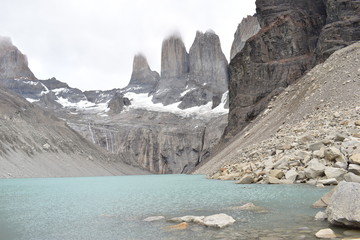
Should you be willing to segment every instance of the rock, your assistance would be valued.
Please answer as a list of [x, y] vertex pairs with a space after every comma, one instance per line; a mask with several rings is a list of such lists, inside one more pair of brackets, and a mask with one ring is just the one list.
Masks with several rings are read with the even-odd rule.
[[234, 36], [234, 40], [232, 44], [230, 58], [234, 58], [236, 54], [240, 52], [243, 48], [245, 44], [245, 43], [249, 38], [253, 36], [260, 30], [260, 26], [256, 16], [246, 16], [248, 17], [242, 19], [241, 23], [238, 26]]
[[250, 202], [251, 203], [247, 203], [239, 207], [232, 207], [228, 209], [230, 210], [234, 210], [249, 211], [253, 211], [257, 213], [267, 213], [269, 212], [265, 209]]
[[357, 175], [360, 175], [360, 165], [354, 164], [349, 164], [348, 171]]
[[347, 163], [343, 162], [337, 162], [334, 164], [336, 168], [341, 168], [346, 170], [348, 166], [347, 167]]
[[308, 167], [305, 168], [305, 173], [308, 178], [310, 178], [314, 179], [318, 177], [320, 177], [324, 175], [325, 167], [322, 163], [318, 162], [320, 161], [316, 159], [312, 159], [308, 164]]
[[325, 185], [337, 185], [338, 183], [337, 179], [335, 178], [328, 178], [330, 179], [326, 179], [318, 180], [318, 183]]
[[168, 226], [167, 225], [166, 229], [171, 230], [183, 230], [188, 228], [188, 223], [184, 222], [181, 223], [176, 225]]
[[180, 222], [193, 223], [202, 223], [205, 217], [203, 216], [182, 216], [184, 217], [173, 218], [168, 220], [168, 221], [173, 222], [177, 222], [182, 223]]
[[161, 77], [154, 91], [152, 101], [155, 103], [163, 103], [164, 105], [168, 105], [180, 101], [181, 93], [185, 91], [186, 86], [188, 78], [189, 66], [189, 57], [184, 44], [180, 36], [173, 35], [163, 41], [162, 47], [161, 60]]
[[360, 126], [360, 120], [358, 120], [354, 122], [355, 126]]
[[13, 45], [11, 39], [7, 37], [0, 36], [0, 80], [7, 79], [19, 79], [21, 78], [29, 80], [36, 80], [36, 78], [29, 68], [28, 63], [27, 57], [18, 50], [18, 48]]
[[282, 170], [274, 169], [276, 170], [271, 170], [269, 173], [270, 176], [275, 178], [280, 179], [284, 176], [284, 174]]
[[308, 147], [308, 150], [314, 152], [312, 151], [317, 151], [321, 149], [321, 148], [325, 146], [323, 142], [317, 142], [312, 144], [311, 143]]
[[288, 156], [284, 156], [274, 163], [273, 167], [276, 169], [280, 169], [287, 168], [287, 167], [289, 163], [289, 158]]
[[342, 156], [342, 155], [339, 149], [338, 149], [334, 147], [329, 147], [331, 148], [326, 148], [324, 152], [324, 156], [326, 160], [330, 161], [334, 161]]
[[323, 221], [327, 219], [327, 216], [325, 212], [321, 211], [319, 211], [315, 216], [315, 220], [318, 221]]
[[43, 149], [45, 150], [49, 150], [51, 148], [50, 144], [46, 143], [43, 145]]
[[342, 134], [336, 134], [334, 141], [337, 142], [343, 142], [346, 138], [346, 136]]
[[122, 94], [118, 93], [117, 92], [109, 102], [108, 104], [108, 108], [109, 108], [111, 113], [116, 114], [118, 114], [123, 111], [124, 107], [132, 105], [129, 99], [124, 97]]
[[146, 57], [141, 54], [137, 54], [139, 55], [135, 55], [133, 62], [133, 68], [131, 78], [129, 83], [126, 89], [138, 93], [148, 93], [153, 91], [160, 78], [159, 74], [155, 71], [152, 71], [149, 66]]
[[331, 224], [350, 227], [354, 227], [359, 228], [360, 226], [360, 184], [351, 182], [340, 182], [336, 190], [333, 194], [326, 210], [326, 214], [328, 215], [328, 220]]
[[298, 174], [296, 170], [294, 169], [290, 169], [292, 170], [287, 171], [285, 175], [285, 178], [291, 182], [292, 183], [293, 183], [297, 180]]
[[150, 216], [152, 217], [148, 217], [143, 220], [143, 221], [150, 222], [157, 221], [165, 219], [165, 217], [163, 216]]
[[356, 153], [358, 154], [354, 154], [349, 158], [349, 162], [351, 163], [360, 165], [360, 153]]
[[325, 194], [318, 200], [314, 203], [312, 205], [313, 208], [326, 208], [329, 203], [331, 198], [337, 187], [333, 188], [332, 190]]
[[210, 227], [223, 228], [231, 225], [236, 221], [231, 216], [221, 213], [222, 214], [217, 214], [205, 217], [203, 221], [203, 225]]
[[345, 173], [344, 178], [346, 182], [351, 182], [360, 183], [360, 176], [353, 174], [355, 173], [350, 172], [346, 174]]
[[325, 174], [328, 179], [335, 178], [337, 180], [343, 180], [344, 175], [348, 172], [347, 171], [341, 168], [327, 167], [325, 169]]
[[315, 235], [318, 239], [319, 238], [326, 239], [335, 238], [337, 237], [332, 229], [328, 228], [326, 229], [322, 229], [318, 231]]
[[253, 174], [245, 174], [240, 180], [235, 183], [238, 184], [249, 184], [254, 183], [254, 178]]
[[[326, 13], [323, 1], [319, 0], [314, 1], [312, 0], [294, 1], [288, 0], [273, 2], [275, 1], [259, 0], [256, 3], [257, 18], [262, 28], [258, 33], [247, 41], [242, 51], [232, 59], [229, 66], [230, 72], [230, 78], [229, 93], [231, 97], [229, 117], [229, 125], [227, 129], [225, 139], [237, 133], [261, 112], [266, 107], [271, 98], [281, 91], [281, 88], [285, 87], [292, 83], [301, 76], [309, 69], [313, 68], [313, 57], [311, 53], [315, 51], [317, 39], [321, 30], [325, 23]], [[301, 21], [303, 24], [296, 24]]]
[[271, 184], [281, 184], [281, 181], [277, 178], [270, 176], [268, 176], [268, 183]]
[[198, 88], [198, 86], [204, 86], [201, 92], [197, 91], [188, 91], [183, 97], [182, 102], [178, 107], [182, 109], [203, 105], [211, 101], [215, 98], [221, 100], [222, 96], [228, 89], [227, 82], [228, 84], [228, 63], [221, 49], [220, 38], [212, 31], [210, 30], [204, 33], [198, 31], [189, 52], [189, 78], [187, 86], [190, 89]]

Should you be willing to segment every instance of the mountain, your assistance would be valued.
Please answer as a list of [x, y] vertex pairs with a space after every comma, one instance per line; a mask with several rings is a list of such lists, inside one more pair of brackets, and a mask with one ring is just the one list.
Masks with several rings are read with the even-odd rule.
[[229, 111], [229, 123], [223, 139], [227, 141], [233, 137], [259, 114], [268, 104], [272, 97], [276, 96], [286, 87], [294, 82], [336, 50], [360, 40], [359, 26], [360, 22], [359, 7], [359, 1], [311, 0], [292, 1], [288, 0], [256, 0], [257, 18], [262, 29], [247, 41], [243, 49], [231, 61], [229, 66], [230, 72], [229, 95], [230, 102]]
[[16, 78], [0, 79], [1, 86], [15, 92], [45, 110], [51, 112], [57, 117], [65, 121], [67, 125], [93, 144], [100, 146], [110, 155], [115, 156], [131, 165], [138, 166], [153, 173], [187, 173], [193, 170], [204, 158], [208, 157], [211, 150], [218, 142], [227, 124], [227, 98], [228, 64], [220, 46], [220, 39], [214, 32], [208, 31], [204, 33], [198, 32], [188, 54], [180, 36], [172, 36], [164, 40], [162, 50], [161, 75], [151, 69], [144, 55], [139, 54], [134, 57], [132, 74], [128, 86], [122, 89], [114, 89], [106, 91], [88, 91], [84, 92], [54, 78], [46, 80], [39, 80], [35, 78], [26, 78], [25, 74]]
[[[359, 172], [353, 170], [359, 168], [356, 156], [359, 156], [360, 136], [359, 132], [360, 120], [360, 42], [357, 42], [332, 54], [325, 62], [315, 67], [295, 83], [289, 86], [280, 94], [272, 99], [266, 109], [255, 119], [250, 123], [220, 151], [212, 158], [195, 171], [196, 174], [207, 174], [216, 179], [239, 180], [248, 173], [252, 182], [267, 183], [286, 183], [301, 182], [330, 184], [341, 180], [352, 181], [359, 181]], [[267, 176], [274, 176], [273, 180]]]
[[87, 141], [72, 129], [68, 127], [64, 121], [60, 120], [50, 113], [41, 109], [22, 98], [0, 87], [0, 165], [0, 178], [19, 177], [55, 177], [88, 176], [142, 174], [148, 173], [133, 166], [126, 164], [120, 159], [105, 153], [102, 149]]
[[[229, 122], [216, 153], [195, 172], [198, 173], [212, 173], [222, 167], [234, 167], [234, 164], [247, 163], [247, 159], [251, 159], [257, 164], [254, 168], [265, 164], [265, 160], [275, 155], [284, 152], [289, 149], [283, 149], [286, 144], [291, 149], [303, 150], [301, 140], [297, 141], [297, 128], [306, 133], [306, 127], [302, 127], [301, 120], [306, 119], [311, 127], [321, 129], [330, 116], [346, 113], [352, 114], [350, 108], [357, 109], [359, 103], [358, 94], [358, 51], [359, 45], [355, 43], [360, 40], [360, 2], [347, 0], [338, 1], [332, 0], [303, 0], [299, 1], [281, 0], [256, 0], [257, 11], [256, 16], [261, 28], [256, 34], [247, 40], [242, 50], [233, 57], [229, 65], [230, 72], [229, 89]], [[351, 138], [353, 133], [339, 127], [338, 134], [344, 132]], [[350, 45], [352, 46], [334, 54], [332, 53]], [[329, 138], [334, 139], [334, 133], [332, 128]], [[354, 121], [354, 116], [349, 116], [348, 122]], [[316, 121], [312, 126], [310, 122], [313, 116]], [[310, 139], [318, 139], [314, 135]], [[329, 58], [323, 65], [319, 65]], [[278, 134], [283, 131], [287, 134]], [[347, 58], [354, 60], [348, 62]], [[323, 116], [324, 122], [320, 121]], [[279, 142], [279, 146], [274, 145]]]

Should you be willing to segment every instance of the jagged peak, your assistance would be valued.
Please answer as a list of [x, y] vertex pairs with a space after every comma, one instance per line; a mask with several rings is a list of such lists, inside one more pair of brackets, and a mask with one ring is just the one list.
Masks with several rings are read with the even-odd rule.
[[147, 59], [144, 54], [140, 53], [139, 53], [135, 55], [133, 61], [133, 71], [140, 71], [150, 69]]

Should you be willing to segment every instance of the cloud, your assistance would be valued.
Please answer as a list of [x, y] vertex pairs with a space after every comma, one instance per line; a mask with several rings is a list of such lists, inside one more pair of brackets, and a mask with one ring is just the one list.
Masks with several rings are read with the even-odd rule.
[[224, 53], [228, 58], [234, 33], [239, 22], [247, 15], [255, 12], [254, 0], [241, 1], [237, 0], [227, 0], [223, 1], [213, 0], [155, 0], [151, 1], [141, 0], [37, 0], [2, 0], [0, 19], [2, 30], [0, 34], [11, 37], [15, 45], [28, 56], [30, 67], [36, 76], [41, 79], [55, 77], [83, 90], [94, 89], [106, 89], [117, 88], [126, 86], [131, 76], [133, 56], [141, 51], [147, 58], [152, 70], [160, 71], [161, 44], [164, 38], [177, 31], [181, 34], [188, 50], [194, 39], [197, 30], [204, 31], [212, 28], [220, 37]]

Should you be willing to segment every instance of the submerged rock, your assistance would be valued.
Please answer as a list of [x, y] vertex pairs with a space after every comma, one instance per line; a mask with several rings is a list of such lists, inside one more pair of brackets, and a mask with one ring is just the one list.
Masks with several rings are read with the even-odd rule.
[[336, 238], [336, 236], [333, 230], [329, 228], [325, 229], [322, 229], [318, 231], [315, 235], [317, 238], [328, 239], [332, 238]]
[[148, 217], [143, 220], [143, 221], [148, 222], [150, 222], [162, 220], [166, 218], [163, 216], [150, 216], [152, 217]]
[[221, 213], [222, 214], [217, 214], [205, 217], [203, 221], [203, 225], [210, 227], [223, 228], [233, 224], [236, 221], [231, 216]]
[[166, 227], [166, 229], [171, 230], [183, 230], [188, 228], [188, 223], [184, 222], [183, 222], [179, 224]]

